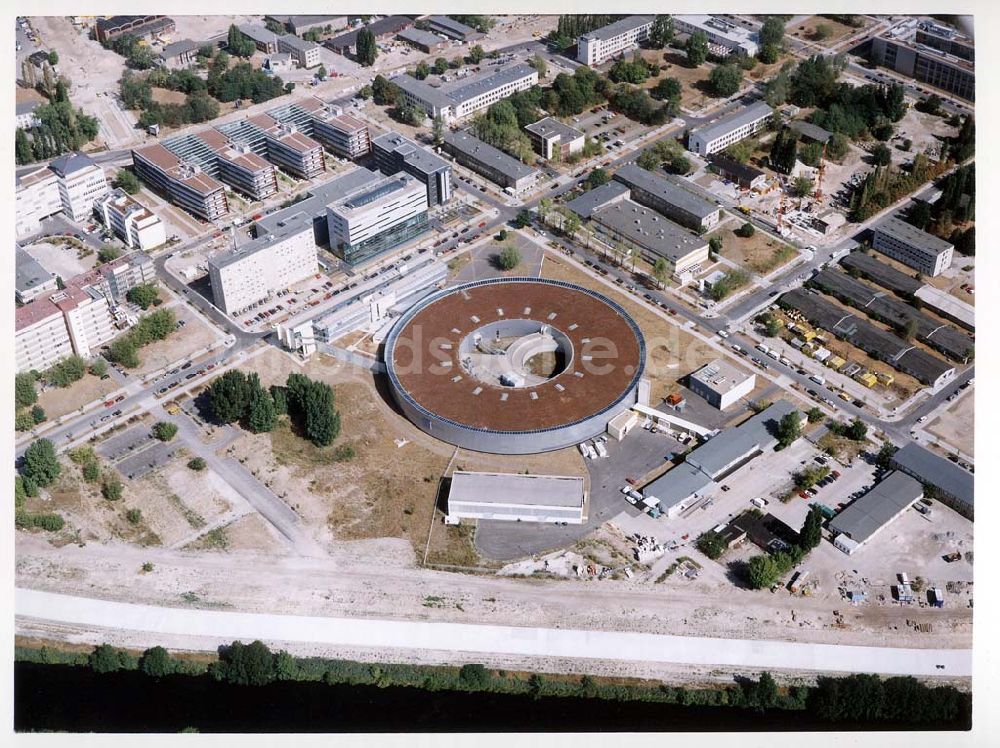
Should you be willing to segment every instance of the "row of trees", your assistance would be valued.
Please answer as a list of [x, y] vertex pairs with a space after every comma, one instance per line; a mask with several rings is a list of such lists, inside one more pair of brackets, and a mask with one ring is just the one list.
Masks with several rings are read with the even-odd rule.
[[238, 370], [230, 370], [212, 382], [208, 390], [208, 403], [215, 420], [221, 423], [233, 423], [238, 421], [246, 428], [255, 433], [270, 432], [277, 424], [279, 416], [288, 414], [304, 436], [318, 447], [330, 445], [340, 433], [340, 414], [334, 407], [333, 389], [327, 384], [294, 372], [290, 374], [284, 387], [276, 386], [266, 390], [260, 383], [256, 373], [245, 374]]
[[378, 54], [377, 40], [373, 32], [367, 28], [363, 28], [358, 33], [356, 41], [356, 53], [355, 58], [358, 63], [365, 67], [370, 67], [374, 64]]
[[558, 48], [564, 50], [574, 46], [579, 36], [607, 25], [624, 17], [620, 15], [588, 14], [559, 15], [556, 29], [550, 33], [549, 38]]
[[890, 165], [876, 167], [874, 171], [870, 172], [860, 186], [853, 191], [848, 218], [853, 222], [862, 222], [883, 210], [916, 189], [921, 185], [937, 176], [948, 168], [948, 163], [940, 161], [931, 161], [925, 153], [917, 153], [907, 173]]
[[125, 58], [127, 66], [132, 69], [141, 70], [147, 70], [153, 68], [157, 63], [156, 55], [150, 46], [141, 43], [137, 36], [126, 34], [101, 42], [104, 47], [113, 51]]
[[690, 162], [684, 154], [684, 149], [680, 142], [671, 138], [666, 138], [655, 143], [650, 147], [646, 149], [637, 157], [636, 164], [645, 169], [652, 171], [662, 166], [672, 173], [679, 174], [686, 174], [691, 168]]
[[141, 318], [137, 324], [127, 333], [110, 344], [106, 357], [111, 361], [127, 368], [137, 368], [141, 363], [138, 354], [139, 349], [152, 342], [164, 339], [176, 329], [176, 318], [172, 309], [159, 309]]
[[871, 674], [819, 678], [816, 686], [779, 686], [768, 671], [755, 678], [741, 677], [736, 684], [704, 689], [689, 689], [661, 684], [619, 684], [600, 681], [586, 674], [578, 679], [552, 678], [536, 673], [527, 678], [471, 663], [458, 667], [384, 663], [374, 664], [318, 657], [296, 657], [283, 650], [273, 652], [259, 640], [246, 644], [237, 641], [221, 649], [217, 660], [206, 665], [199, 661], [175, 658], [161, 646], [152, 647], [137, 655], [103, 643], [89, 652], [71, 652], [45, 647], [37, 648], [15, 647], [15, 661], [83, 666], [101, 674], [136, 670], [155, 678], [177, 675], [200, 675], [207, 672], [218, 681], [248, 687], [259, 687], [275, 682], [312, 682], [332, 685], [412, 687], [433, 691], [481, 692], [674, 704], [689, 706], [728, 706], [761, 711], [773, 709], [807, 711], [827, 721], [867, 725], [880, 722], [966, 727], [971, 716], [971, 695], [949, 686], [928, 687], [908, 675], [882, 679]]
[[535, 162], [535, 155], [531, 141], [522, 128], [537, 119], [537, 109], [533, 104], [529, 96], [516, 95], [491, 105], [485, 113], [475, 118], [472, 128], [478, 138], [530, 165]]
[[630, 61], [622, 57], [613, 64], [608, 73], [608, 78], [615, 83], [623, 83], [640, 84], [646, 81], [649, 77], [658, 74], [659, 70], [657, 65], [650, 66], [637, 50]]
[[240, 62], [230, 67], [228, 57], [222, 53], [215, 56], [209, 69], [207, 79], [207, 92], [220, 102], [228, 102], [240, 99], [249, 99], [256, 103], [264, 102], [292, 91], [294, 87], [293, 83], [285, 85], [279, 76], [269, 76], [261, 70], [253, 67], [249, 62]]

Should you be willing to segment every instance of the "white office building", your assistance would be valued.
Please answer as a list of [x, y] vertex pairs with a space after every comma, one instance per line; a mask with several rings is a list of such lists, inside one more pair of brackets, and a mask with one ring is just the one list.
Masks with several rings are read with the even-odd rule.
[[313, 68], [321, 64], [320, 47], [315, 43], [290, 34], [278, 37], [277, 42], [278, 52], [290, 54], [300, 68]]
[[425, 80], [419, 80], [407, 73], [391, 80], [399, 88], [407, 104], [422, 108], [430, 118], [440, 115], [446, 123], [460, 120], [484, 109], [516, 92], [527, 90], [538, 83], [538, 72], [530, 65], [520, 63], [505, 68], [497, 72], [486, 72], [433, 85]]
[[721, 57], [734, 53], [755, 57], [758, 52], [758, 37], [756, 33], [728, 20], [712, 15], [673, 15], [675, 33], [692, 34], [699, 30], [706, 34], [711, 52]]
[[41, 296], [49, 295], [58, 290], [58, 283], [55, 275], [47, 270], [25, 250], [15, 245], [15, 296], [16, 300], [22, 304], [26, 304]]
[[318, 264], [312, 217], [303, 211], [284, 218], [274, 229], [273, 233], [267, 233], [237, 249], [209, 258], [208, 264], [214, 304], [226, 314], [238, 314], [253, 304], [266, 300], [279, 290], [284, 290], [316, 273]]
[[166, 240], [165, 228], [161, 220], [145, 207], [133, 199], [121, 189], [116, 189], [98, 202], [97, 212], [105, 226], [109, 228], [131, 248], [143, 250], [148, 250], [164, 244]]
[[702, 397], [716, 408], [723, 410], [737, 403], [741, 398], [749, 396], [756, 384], [756, 375], [743, 371], [721, 359], [716, 359], [690, 375], [688, 388]]
[[873, 247], [887, 256], [905, 264], [928, 276], [937, 276], [951, 265], [954, 249], [953, 245], [898, 218], [891, 216], [873, 228]]
[[635, 15], [618, 21], [580, 36], [577, 43], [577, 61], [592, 67], [600, 64], [627, 51], [638, 48], [639, 44], [647, 38], [655, 20], [655, 15]]
[[699, 155], [704, 156], [723, 150], [730, 145], [754, 134], [765, 128], [773, 113], [773, 109], [761, 100], [730, 114], [715, 122], [689, 132], [688, 149]]
[[426, 186], [410, 174], [401, 172], [361, 187], [327, 206], [327, 223], [331, 250], [348, 264], [356, 265], [397, 246], [423, 233], [427, 228], [428, 201]]
[[110, 188], [102, 168], [89, 157], [79, 152], [73, 152], [59, 157], [50, 163], [49, 168], [56, 174], [64, 213], [72, 220], [78, 222], [85, 221], [92, 215], [95, 203], [107, 194]]

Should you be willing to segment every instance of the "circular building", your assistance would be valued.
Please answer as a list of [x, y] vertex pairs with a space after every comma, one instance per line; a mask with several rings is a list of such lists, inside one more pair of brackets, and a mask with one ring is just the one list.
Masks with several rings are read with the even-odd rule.
[[438, 291], [417, 303], [396, 322], [385, 343], [385, 360], [393, 396], [407, 417], [422, 430], [446, 442], [475, 451], [508, 454], [528, 454], [565, 448], [604, 432], [609, 420], [637, 402], [637, 388], [644, 370], [645, 342], [638, 326], [622, 307], [599, 293], [566, 282], [528, 278], [499, 278], [474, 282]]

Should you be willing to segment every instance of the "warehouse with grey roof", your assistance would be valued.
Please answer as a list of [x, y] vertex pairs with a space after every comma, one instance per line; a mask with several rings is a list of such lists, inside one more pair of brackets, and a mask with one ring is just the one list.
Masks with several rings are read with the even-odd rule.
[[452, 155], [459, 163], [480, 174], [513, 193], [519, 193], [532, 187], [540, 175], [538, 170], [525, 164], [520, 161], [464, 131], [445, 133], [442, 146], [444, 150]]
[[697, 188], [677, 176], [655, 173], [634, 164], [626, 164], [615, 173], [614, 179], [628, 186], [631, 191], [631, 199], [655, 210], [685, 227], [697, 231], [705, 231], [715, 226], [719, 222], [720, 208], [712, 201], [707, 199], [697, 192]]
[[958, 510], [967, 516], [972, 517], [974, 505], [974, 476], [954, 463], [913, 442], [909, 442], [897, 451], [890, 460], [892, 467], [909, 475], [922, 483], [930, 485], [937, 489], [939, 496], [950, 503]]
[[476, 519], [555, 523], [582, 524], [585, 520], [586, 495], [584, 478], [580, 476], [487, 473], [456, 470], [452, 476], [449, 490], [447, 515], [449, 519]]
[[853, 551], [868, 541], [924, 496], [921, 484], [908, 475], [898, 471], [892, 471], [889, 475], [852, 503], [829, 522], [829, 529], [836, 535], [847, 535], [855, 544], [837, 546], [848, 552]]

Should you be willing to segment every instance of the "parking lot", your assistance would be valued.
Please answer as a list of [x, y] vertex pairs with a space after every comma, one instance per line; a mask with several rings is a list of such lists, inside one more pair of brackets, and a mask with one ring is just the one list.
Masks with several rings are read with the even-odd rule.
[[181, 448], [180, 444], [173, 442], [166, 442], [154, 441], [152, 445], [141, 451], [136, 452], [116, 463], [115, 467], [126, 479], [140, 478], [167, 464], [172, 458], [177, 450]]
[[123, 458], [143, 448], [153, 439], [149, 427], [143, 424], [137, 424], [103, 441], [96, 447], [96, 451], [104, 458], [113, 462]]

